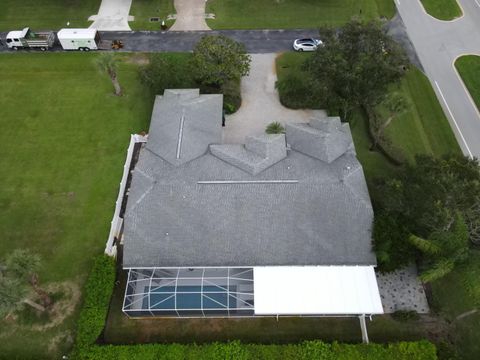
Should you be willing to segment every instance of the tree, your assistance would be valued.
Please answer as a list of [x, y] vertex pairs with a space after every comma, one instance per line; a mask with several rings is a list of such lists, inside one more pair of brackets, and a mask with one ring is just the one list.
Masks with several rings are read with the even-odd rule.
[[195, 46], [190, 64], [192, 71], [196, 80], [202, 84], [216, 87], [220, 89], [227, 81], [238, 80], [243, 76], [248, 75], [250, 67], [251, 58], [247, 53], [244, 45], [222, 35], [205, 35]]
[[106, 72], [110, 78], [112, 82], [115, 92], [115, 96], [122, 96], [122, 90], [118, 80], [117, 74], [118, 66], [118, 59], [113, 52], [104, 52], [97, 57], [96, 62], [97, 66], [102, 72]]
[[382, 207], [389, 212], [401, 213], [405, 216], [410, 225], [411, 232], [427, 239], [432, 232], [440, 230], [448, 230], [454, 222], [458, 213], [464, 220], [473, 218], [476, 210], [480, 205], [480, 168], [476, 159], [471, 159], [462, 155], [447, 155], [441, 158], [436, 158], [426, 155], [417, 155], [414, 164], [408, 164], [400, 170], [397, 178], [386, 181], [378, 187]]
[[401, 214], [391, 214], [381, 211], [376, 211], [373, 230], [374, 248], [378, 261], [379, 271], [388, 272], [400, 268], [412, 262], [415, 257], [414, 246], [408, 241], [410, 233], [406, 221]]
[[151, 87], [151, 88], [155, 94], [163, 94], [165, 89], [173, 89], [192, 88], [196, 86], [188, 71], [185, 71], [185, 63], [182, 58], [173, 57], [169, 54], [159, 53], [151, 54], [149, 64], [140, 69], [140, 77], [144, 83]]
[[[478, 238], [479, 221], [478, 214], [480, 207], [480, 169], [477, 160], [460, 155], [447, 155], [439, 159], [425, 155], [417, 155], [415, 163], [406, 165], [400, 168], [395, 178], [376, 184], [376, 207], [382, 209], [379, 215], [388, 217], [389, 221], [383, 221], [383, 226], [377, 226], [377, 218], [374, 230], [376, 248], [380, 249], [379, 263], [396, 264], [390, 260], [398, 259], [398, 252], [406, 241], [417, 251], [411, 253], [411, 260], [415, 260], [415, 254], [419, 255], [420, 264], [424, 269], [421, 274], [422, 281], [432, 281], [446, 274], [465, 259], [469, 254], [468, 240], [473, 241]], [[395, 224], [402, 224], [402, 232], [398, 231]]]
[[314, 91], [322, 94], [329, 109], [339, 109], [340, 113], [344, 120], [348, 120], [350, 111], [359, 106], [374, 107], [383, 100], [390, 84], [401, 79], [407, 59], [403, 51], [386, 33], [378, 22], [372, 22], [365, 24], [353, 19], [338, 31], [330, 28], [325, 28], [320, 30], [324, 45], [319, 47], [310, 59], [306, 61], [304, 67], [313, 77], [315, 84]]
[[21, 309], [23, 305], [22, 301], [26, 295], [27, 291], [25, 286], [19, 279], [3, 276], [0, 275], [0, 318], [4, 317], [10, 313]]
[[424, 254], [428, 255], [425, 259], [424, 264], [425, 268], [420, 275], [421, 281], [428, 282], [436, 280], [444, 276], [453, 270], [456, 265], [467, 259], [469, 251], [468, 240], [468, 229], [461, 215], [457, 214], [455, 220], [448, 229], [435, 231], [426, 239], [413, 235], [410, 236], [409, 240], [414, 246]]
[[49, 294], [39, 286], [38, 271], [41, 263], [40, 258], [38, 255], [24, 249], [17, 249], [6, 258], [5, 263], [6, 268], [5, 272], [7, 277], [19, 280], [29, 284], [41, 299], [42, 305], [44, 307], [48, 307], [52, 305], [52, 300]]
[[379, 143], [384, 143], [388, 141], [385, 137], [385, 131], [395, 118], [397, 118], [404, 113], [407, 109], [405, 99], [399, 92], [394, 92], [387, 96], [383, 102], [382, 105], [385, 109], [387, 113], [387, 118], [383, 117], [377, 114], [374, 116], [369, 116], [371, 132], [373, 136], [373, 142], [370, 150], [376, 149]]
[[273, 122], [269, 124], [268, 124], [265, 131], [268, 134], [283, 134], [285, 133], [285, 129], [280, 122]]

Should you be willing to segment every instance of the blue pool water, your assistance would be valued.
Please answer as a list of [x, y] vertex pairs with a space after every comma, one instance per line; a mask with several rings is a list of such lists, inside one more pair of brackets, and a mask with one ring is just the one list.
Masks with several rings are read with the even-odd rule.
[[[156, 309], [160, 310], [165, 309], [175, 309], [175, 296], [172, 296], [176, 289], [176, 306], [177, 310], [188, 309], [202, 309], [202, 294], [199, 292], [202, 291], [201, 286], [177, 286], [177, 289], [173, 286], [166, 286], [164, 287], [156, 288], [152, 287], [152, 291], [156, 292], [150, 294], [150, 303], [151, 309]], [[228, 303], [228, 296], [226, 291], [214, 286], [204, 286], [203, 289], [203, 309], [223, 309], [227, 307]], [[236, 304], [236, 299], [232, 296], [230, 296], [230, 308], [234, 304]], [[144, 308], [148, 308], [148, 299], [144, 299], [143, 304]], [[236, 287], [234, 286], [230, 286], [230, 291], [234, 292]]]

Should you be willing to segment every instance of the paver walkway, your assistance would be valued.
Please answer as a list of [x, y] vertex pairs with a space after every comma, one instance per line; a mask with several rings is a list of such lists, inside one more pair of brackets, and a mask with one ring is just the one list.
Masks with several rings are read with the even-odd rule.
[[389, 273], [383, 274], [376, 272], [379, 290], [383, 307], [385, 313], [392, 313], [399, 310], [414, 311], [421, 313], [429, 313], [429, 308], [428, 303], [424, 289], [421, 282], [418, 278], [416, 267], [414, 265]]
[[264, 133], [267, 125], [272, 122], [277, 121], [283, 124], [290, 122], [308, 122], [314, 113], [324, 114], [324, 111], [318, 110], [293, 110], [283, 107], [280, 102], [278, 93], [274, 86], [277, 79], [275, 65], [275, 60], [278, 55], [273, 53], [268, 54], [255, 54], [251, 55], [252, 59], [250, 74], [242, 79], [241, 87], [242, 99], [242, 104], [239, 110], [235, 113], [226, 117], [226, 127], [224, 128], [223, 139], [223, 143], [245, 143], [245, 137], [251, 135], [259, 135]]
[[464, 16], [452, 21], [441, 21], [432, 17], [426, 13], [419, 0], [395, 0], [397, 8], [424, 69], [451, 124], [452, 128], [465, 155], [480, 157], [480, 114], [457, 73], [453, 64], [457, 57], [466, 54], [475, 54], [480, 55], [480, 0], [458, 0], [463, 9]]
[[175, 0], [174, 5], [177, 13], [176, 20], [174, 24], [170, 29], [172, 31], [187, 31], [210, 30], [206, 23], [205, 18], [205, 8], [206, 0]]
[[129, 20], [133, 20], [133, 18], [128, 16], [132, 2], [132, 0], [102, 0], [99, 10], [97, 15], [93, 15], [89, 17], [89, 20], [94, 21], [89, 27], [103, 31], [130, 31], [131, 29], [128, 24]]

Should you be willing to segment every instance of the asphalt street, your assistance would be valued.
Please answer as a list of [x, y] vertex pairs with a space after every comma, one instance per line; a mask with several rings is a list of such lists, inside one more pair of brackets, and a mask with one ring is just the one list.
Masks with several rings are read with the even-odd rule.
[[[189, 31], [185, 32], [175, 31], [141, 31], [131, 32], [127, 31], [123, 32], [101, 32], [101, 38], [107, 40], [113, 40], [115, 39], [124, 41], [124, 47], [121, 51], [156, 52], [169, 52], [173, 51], [184, 52], [192, 51], [196, 43], [203, 35], [217, 35], [222, 34], [242, 43], [246, 46], [247, 52], [252, 53], [268, 53], [286, 51], [292, 49], [292, 44], [294, 39], [304, 37], [318, 37], [318, 30], [312, 29], [302, 29], [298, 30], [235, 30], [213, 31]], [[0, 33], [3, 42], [7, 33]], [[62, 49], [57, 45], [53, 50], [61, 51]], [[10, 51], [4, 47], [0, 47], [1, 51]]]
[[471, 54], [480, 55], [480, 0], [458, 0], [463, 10], [463, 16], [453, 21], [440, 21], [427, 14], [419, 0], [395, 0], [400, 15], [406, 27], [407, 32], [414, 46], [425, 71], [450, 122], [452, 128], [465, 155], [480, 157], [480, 114], [457, 72], [454, 66], [455, 61], [460, 55]]

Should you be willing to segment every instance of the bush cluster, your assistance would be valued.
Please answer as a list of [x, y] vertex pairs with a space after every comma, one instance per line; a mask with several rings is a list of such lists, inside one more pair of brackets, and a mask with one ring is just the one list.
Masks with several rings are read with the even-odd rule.
[[75, 359], [96, 360], [135, 360], [185, 359], [198, 360], [210, 360], [287, 359], [358, 360], [381, 360], [385, 359], [402, 360], [436, 360], [436, 349], [434, 345], [426, 341], [414, 342], [401, 342], [387, 345], [373, 344], [345, 344], [335, 343], [329, 344], [318, 341], [308, 341], [298, 344], [274, 345], [243, 344], [238, 341], [200, 345], [194, 344], [150, 344], [128, 345], [99, 345], [95, 343], [103, 330], [109, 307], [110, 298], [112, 294], [115, 278], [115, 264], [113, 259], [103, 255], [96, 258], [85, 288], [85, 298], [78, 322], [76, 342], [71, 358]]
[[160, 53], [150, 55], [150, 63], [140, 69], [140, 77], [143, 83], [150, 87], [155, 94], [163, 94], [165, 89], [186, 89], [199, 88], [202, 94], [218, 94], [220, 93], [224, 95], [223, 104], [225, 113], [230, 114], [236, 112], [241, 104], [240, 80], [229, 80], [221, 85], [204, 84], [195, 79], [194, 73], [191, 69], [191, 54], [164, 54]]
[[110, 299], [112, 295], [115, 279], [115, 260], [105, 255], [101, 255], [96, 258], [91, 272], [84, 289], [85, 293], [84, 301], [82, 309], [80, 313], [77, 325], [76, 346], [80, 352], [88, 348], [95, 343], [97, 339], [103, 331], [109, 307]]
[[263, 345], [245, 344], [236, 341], [223, 344], [219, 343], [204, 345], [159, 344], [94, 346], [84, 353], [82, 359], [97, 360], [115, 360], [119, 359], [132, 360], [177, 360], [246, 360], [253, 359], [257, 360], [284, 359], [309, 360], [313, 359], [334, 360], [431, 360], [437, 359], [435, 346], [427, 341], [413, 342], [401, 342], [389, 345], [371, 344], [343, 344], [337, 343], [329, 344], [318, 341], [309, 341], [298, 344], [276, 345]]

